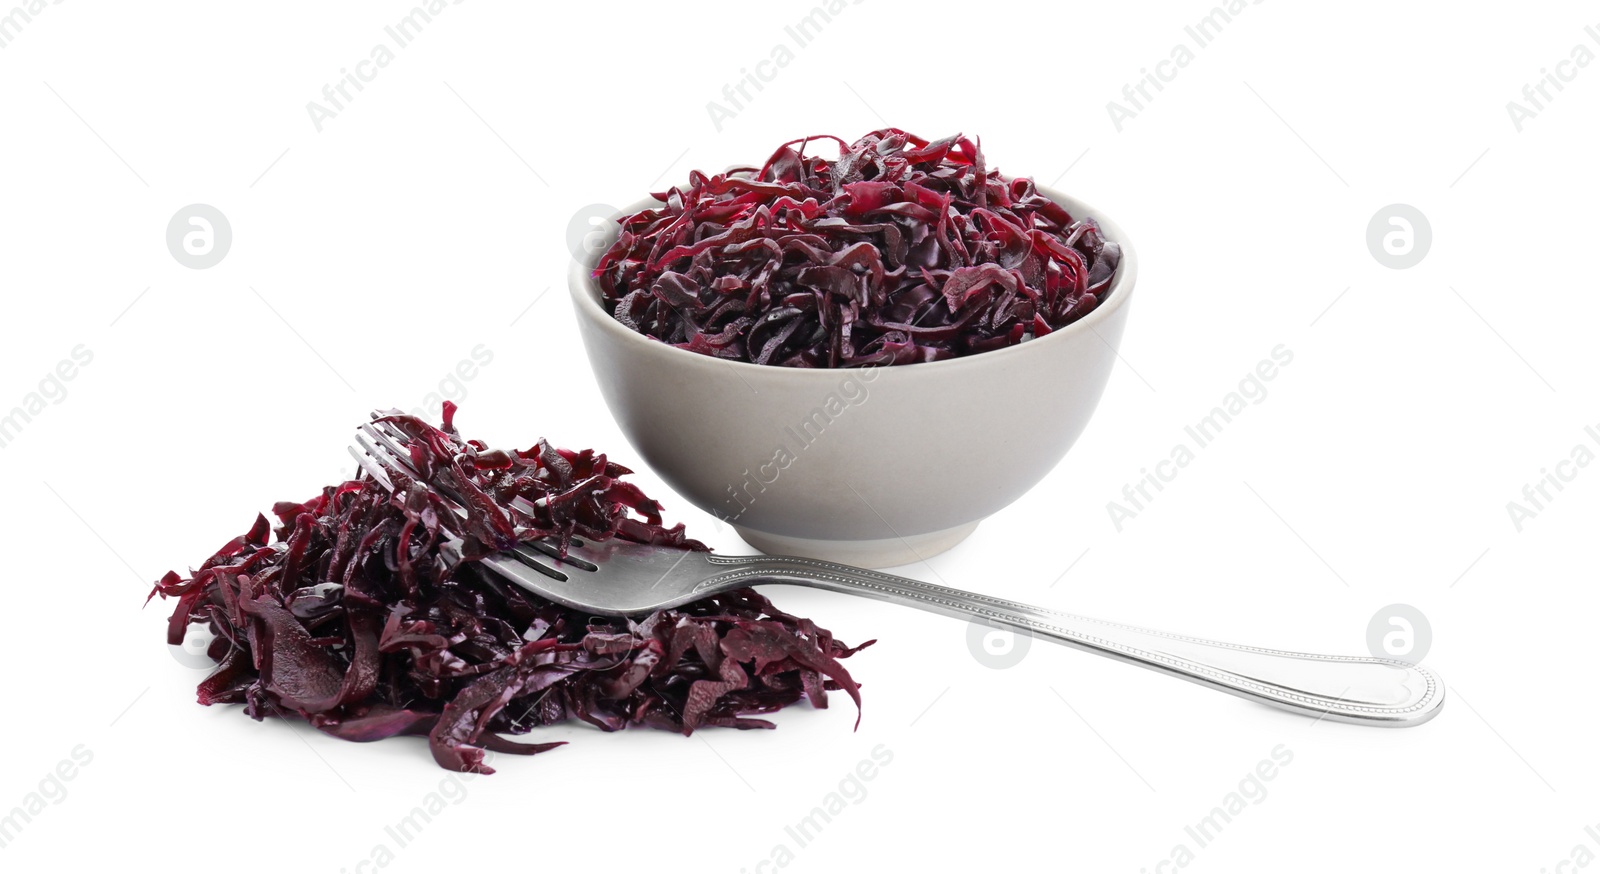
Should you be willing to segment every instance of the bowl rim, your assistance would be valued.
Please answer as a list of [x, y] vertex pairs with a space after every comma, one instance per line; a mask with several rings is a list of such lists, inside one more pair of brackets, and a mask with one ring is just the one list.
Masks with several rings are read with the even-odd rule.
[[[1086, 316], [1045, 336], [999, 349], [932, 362], [897, 365], [855, 365], [832, 368], [798, 368], [723, 359], [681, 349], [626, 327], [600, 305], [600, 291], [593, 275], [594, 266], [613, 242], [582, 259], [574, 259], [568, 271], [568, 289], [581, 316], [599, 325], [601, 330], [623, 343], [644, 344], [639, 348], [649, 347], [675, 355], [690, 356], [682, 361], [688, 365], [691, 359], [734, 368], [736, 373], [818, 374], [814, 377], [790, 376], [797, 379], [837, 379], [839, 375], [866, 371], [891, 372], [918, 372], [935, 376], [962, 367], [980, 367], [986, 362], [996, 365], [1024, 354], [1038, 354], [1040, 346], [1067, 341], [1088, 331], [1095, 331], [1096, 326], [1113, 318], [1128, 303], [1136, 283], [1139, 260], [1135, 249], [1122, 226], [1082, 200], [1038, 184], [1035, 189], [1066, 209], [1074, 218], [1093, 217], [1108, 240], [1119, 243], [1123, 252], [1107, 298]], [[641, 210], [662, 205], [653, 197], [647, 197], [609, 216], [614, 223]]]

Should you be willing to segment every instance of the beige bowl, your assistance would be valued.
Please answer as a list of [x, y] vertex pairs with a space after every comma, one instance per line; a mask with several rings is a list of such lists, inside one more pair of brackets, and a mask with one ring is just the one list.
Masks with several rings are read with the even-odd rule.
[[[622, 326], [603, 307], [592, 273], [598, 254], [574, 265], [569, 282], [581, 334], [605, 401], [635, 450], [673, 489], [701, 508], [730, 522], [748, 543], [765, 552], [827, 559], [867, 567], [887, 567], [925, 559], [959, 544], [982, 520], [1014, 501], [1048, 474], [1077, 439], [1097, 406], [1115, 362], [1139, 263], [1123, 229], [1080, 201], [1040, 187], [1075, 217], [1093, 216], [1124, 253], [1109, 297], [1085, 318], [1042, 338], [999, 350], [938, 362], [864, 368], [800, 369], [726, 361], [672, 347]], [[660, 204], [648, 199], [629, 207], [621, 216]]]

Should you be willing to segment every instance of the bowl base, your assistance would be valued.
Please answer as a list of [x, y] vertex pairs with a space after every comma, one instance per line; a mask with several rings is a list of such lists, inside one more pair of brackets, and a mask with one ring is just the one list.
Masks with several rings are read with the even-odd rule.
[[916, 563], [947, 551], [969, 536], [977, 528], [979, 521], [930, 533], [875, 540], [830, 540], [802, 538], [773, 534], [735, 525], [735, 530], [749, 544], [764, 553], [772, 555], [786, 555], [838, 562], [864, 568], [883, 568]]

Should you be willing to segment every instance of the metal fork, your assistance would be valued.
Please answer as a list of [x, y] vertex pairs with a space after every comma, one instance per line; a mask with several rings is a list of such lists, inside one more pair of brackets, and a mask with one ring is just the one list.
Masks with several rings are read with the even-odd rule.
[[[1428, 721], [1440, 711], [1447, 691], [1437, 672], [1401, 660], [1293, 652], [1226, 643], [1079, 616], [882, 573], [814, 559], [765, 555], [733, 556], [619, 541], [589, 542], [574, 540], [564, 558], [553, 544], [537, 540], [482, 560], [482, 566], [540, 597], [598, 615], [630, 616], [666, 609], [737, 588], [768, 584], [800, 585], [892, 602], [1053, 641], [1144, 667], [1277, 708], [1332, 721], [1374, 726], [1409, 727]], [[411, 439], [389, 423], [363, 424], [350, 451], [365, 472], [392, 491], [391, 471], [421, 480], [403, 444]], [[434, 487], [462, 513], [460, 498], [435, 482]], [[458, 554], [459, 541], [447, 533], [446, 549]]]

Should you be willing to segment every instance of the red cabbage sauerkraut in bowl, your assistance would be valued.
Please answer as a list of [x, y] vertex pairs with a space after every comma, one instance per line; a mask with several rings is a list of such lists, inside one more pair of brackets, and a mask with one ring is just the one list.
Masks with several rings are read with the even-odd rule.
[[975, 142], [959, 136], [935, 143], [886, 129], [851, 144], [809, 138], [787, 144], [761, 166], [690, 176], [690, 183], [617, 211], [612, 234], [575, 261], [569, 277], [575, 317], [600, 393], [635, 450], [669, 486], [700, 508], [729, 522], [748, 543], [765, 552], [820, 557], [873, 568], [915, 562], [947, 549], [1046, 477], [1085, 428], [1112, 373], [1137, 276], [1138, 260], [1124, 230], [1108, 216], [1067, 194], [990, 172]]
[[[689, 184], [654, 196], [661, 204], [621, 218], [619, 235], [594, 270], [606, 309], [627, 328], [682, 349], [735, 361], [805, 368], [829, 368], [937, 361], [1000, 349], [1043, 337], [1088, 315], [1107, 295], [1122, 252], [1091, 217], [1075, 217], [1026, 178], [1008, 179], [988, 166], [976, 141], [957, 134], [934, 142], [888, 127], [849, 143], [827, 135], [784, 143], [761, 167], [735, 168], [721, 174], [690, 173]], [[836, 159], [813, 154], [818, 143], [838, 145]]]

